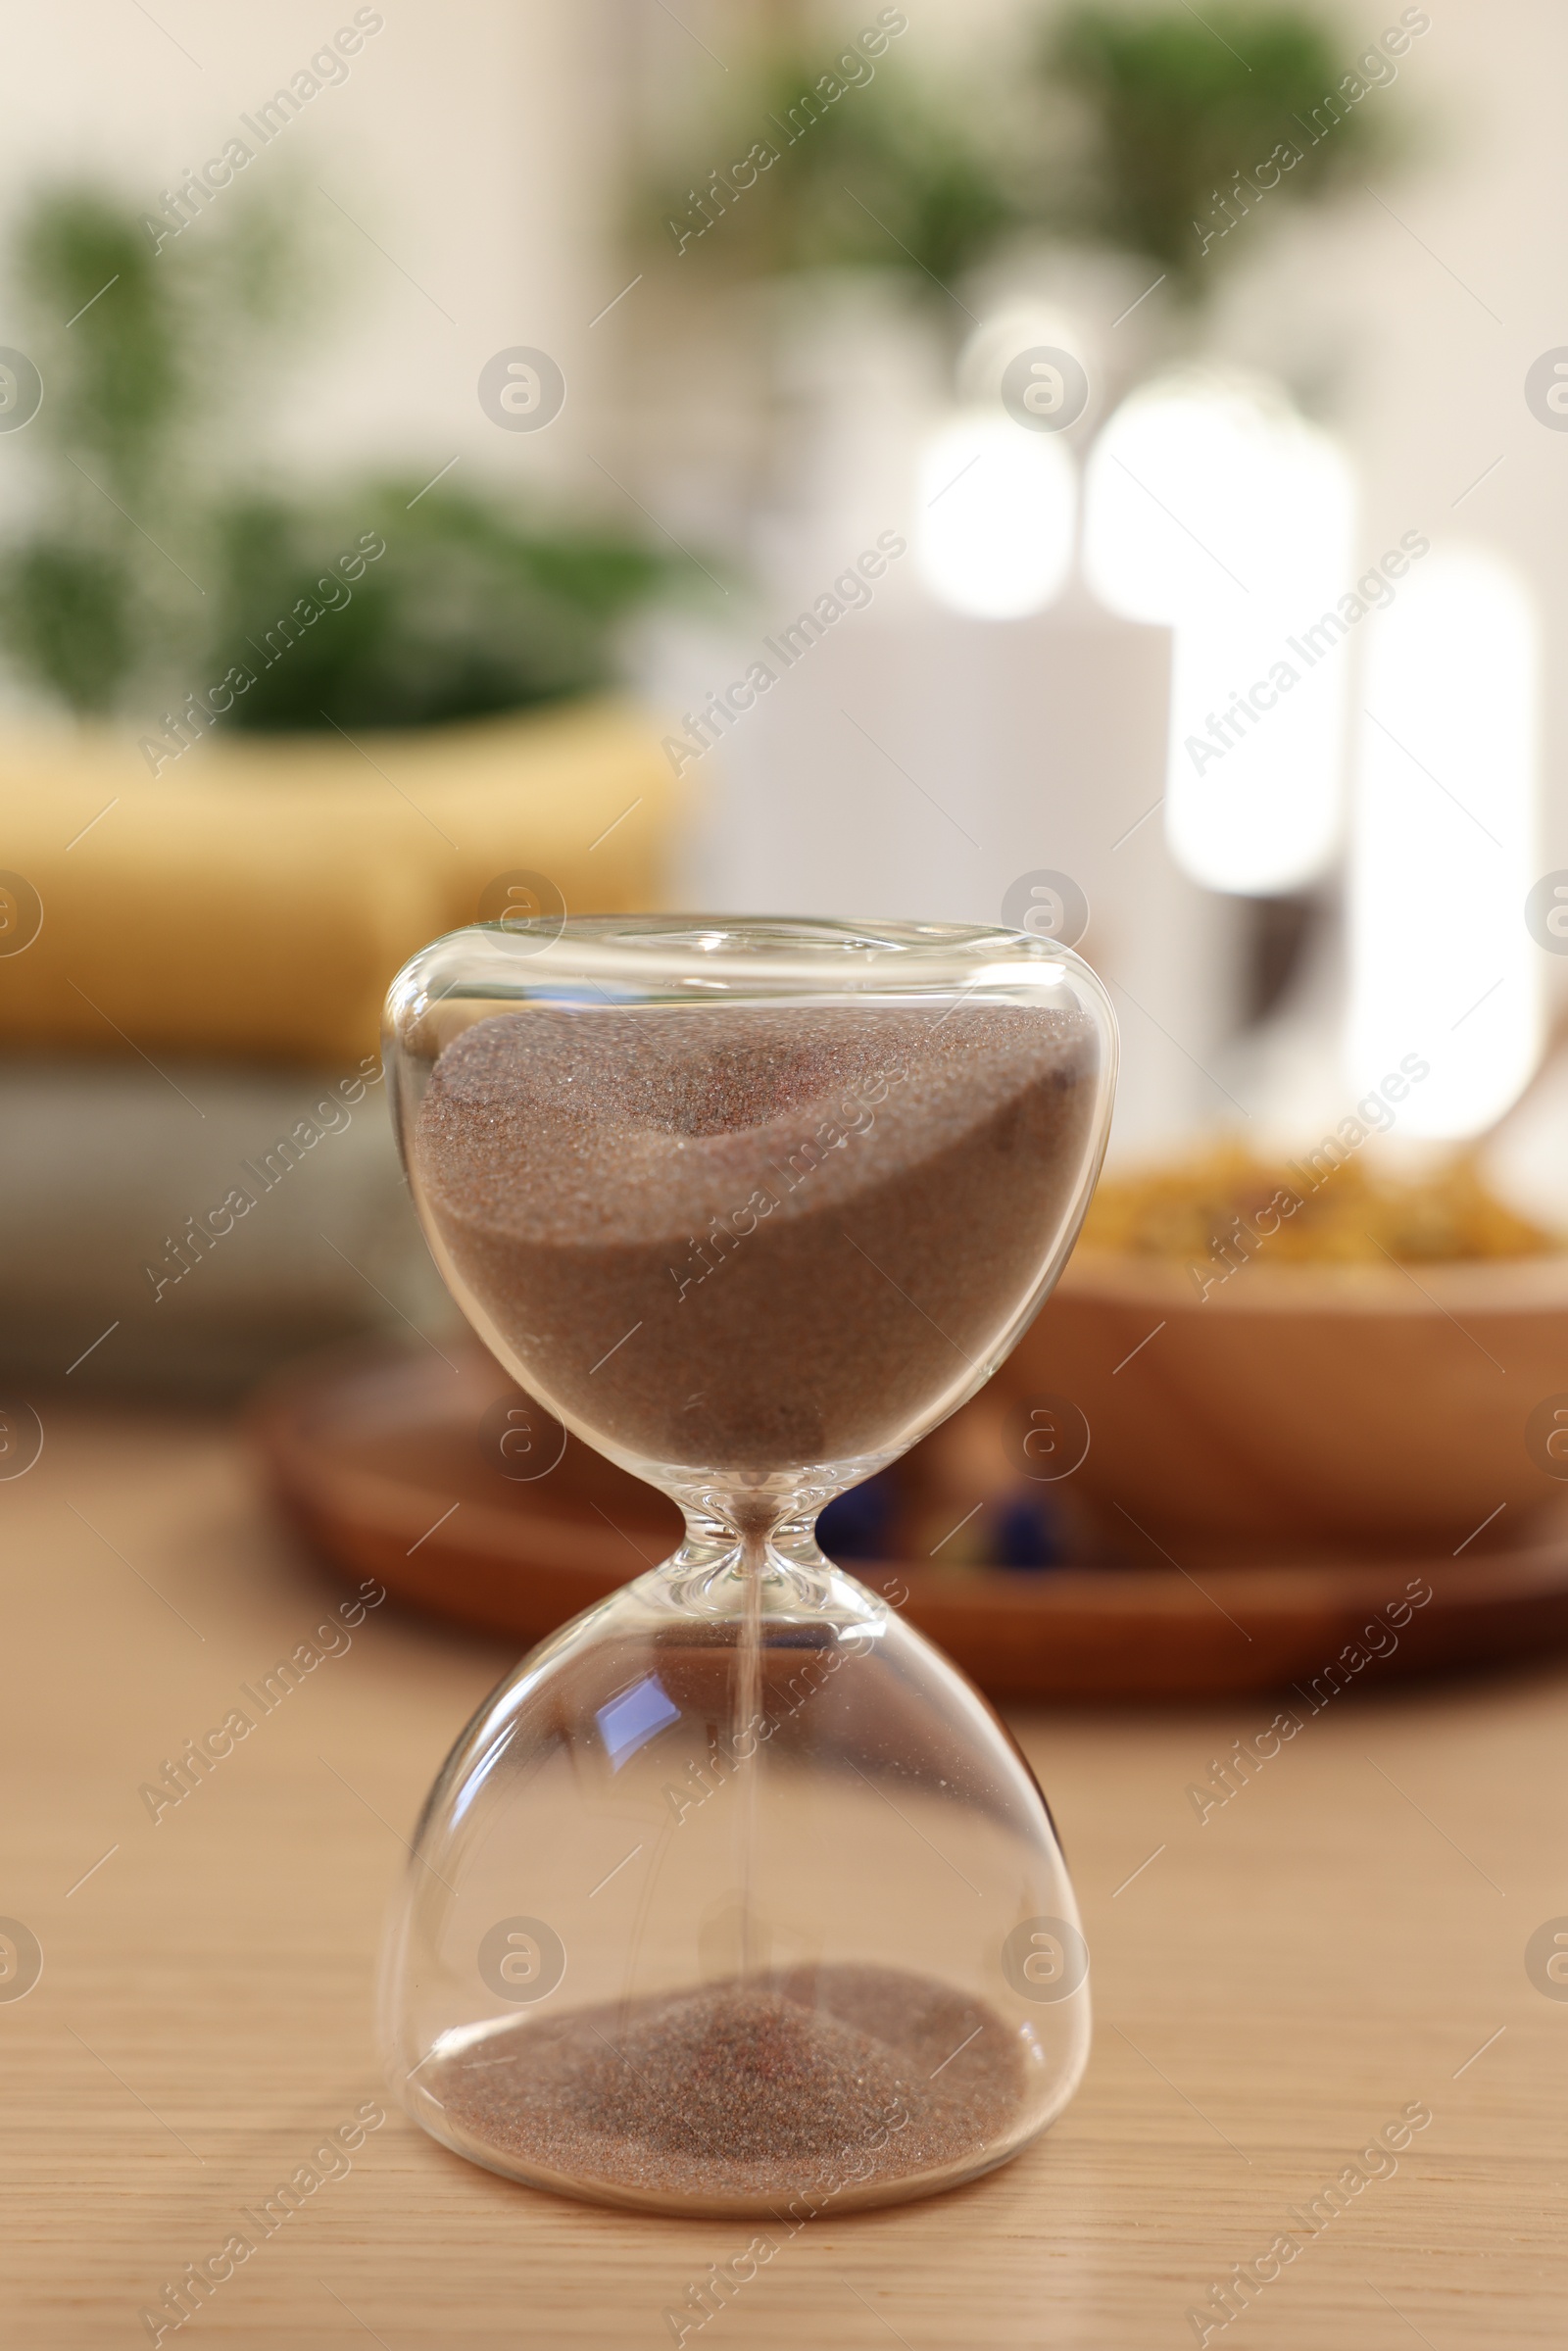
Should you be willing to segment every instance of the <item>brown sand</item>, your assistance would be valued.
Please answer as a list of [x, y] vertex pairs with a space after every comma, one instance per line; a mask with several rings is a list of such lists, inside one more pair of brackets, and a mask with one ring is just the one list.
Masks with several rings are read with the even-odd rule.
[[458, 1273], [531, 1388], [648, 1463], [760, 1472], [887, 1455], [970, 1368], [987, 1367], [1017, 1302], [1033, 1289], [1059, 1232], [1088, 1150], [1097, 1044], [1084, 1016], [1030, 1007], [968, 1004], [945, 1016], [894, 1007], [682, 1007], [602, 1011], [538, 1007], [480, 1020], [442, 1051], [417, 1118], [413, 1176]]
[[704, 1989], [527, 2019], [425, 2070], [450, 2122], [494, 2151], [591, 2190], [781, 2205], [795, 2196], [824, 2201], [924, 2176], [961, 2173], [998, 2146], [1021, 2115], [1026, 2078], [1016, 2040], [993, 2011], [923, 1977], [872, 1967], [827, 1966], [758, 1985], [732, 1980]]

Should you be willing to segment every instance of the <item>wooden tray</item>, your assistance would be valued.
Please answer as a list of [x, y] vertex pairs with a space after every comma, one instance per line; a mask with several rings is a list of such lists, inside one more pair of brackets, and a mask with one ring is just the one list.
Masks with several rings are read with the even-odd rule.
[[[273, 1498], [322, 1558], [357, 1578], [371, 1573], [402, 1600], [529, 1644], [667, 1554], [680, 1536], [680, 1517], [671, 1502], [547, 1422], [477, 1347], [449, 1347], [451, 1358], [378, 1346], [309, 1362], [271, 1385], [251, 1409], [250, 1436]], [[1568, 1527], [1538, 1527], [1531, 1542], [1483, 1549], [1484, 1534], [1453, 1558], [1390, 1552], [1287, 1565], [1204, 1566], [1200, 1579], [1148, 1551], [1154, 1564], [1069, 1565], [1031, 1570], [851, 1560], [852, 1572], [896, 1602], [994, 1697], [1062, 1702], [1193, 1701], [1311, 1685], [1412, 1582], [1432, 1589], [1386, 1654], [1338, 1678], [1370, 1681], [1491, 1665], [1568, 1642]], [[526, 1414], [505, 1435], [509, 1406]]]

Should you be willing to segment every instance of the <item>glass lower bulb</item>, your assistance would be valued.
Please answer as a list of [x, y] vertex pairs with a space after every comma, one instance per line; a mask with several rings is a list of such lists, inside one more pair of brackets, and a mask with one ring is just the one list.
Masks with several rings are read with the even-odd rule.
[[1068, 1877], [1037, 1783], [986, 1701], [900, 1614], [829, 1565], [803, 1533], [749, 1566], [741, 1548], [699, 1540], [544, 1644], [494, 1694], [460, 1740], [428, 1803], [388, 1959], [385, 2035], [393, 2076], [417, 2121], [460, 2153], [532, 2183], [644, 2208], [761, 2216], [800, 2201], [842, 2209], [910, 2197], [971, 2178], [1008, 2157], [1054, 2119], [1077, 2085], [1090, 2046], [1087, 1961]]

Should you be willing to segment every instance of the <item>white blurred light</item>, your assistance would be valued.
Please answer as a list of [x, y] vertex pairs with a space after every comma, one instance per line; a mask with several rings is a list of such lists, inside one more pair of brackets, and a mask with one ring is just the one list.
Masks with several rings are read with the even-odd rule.
[[1348, 668], [1344, 653], [1315, 651], [1302, 637], [1348, 597], [1354, 492], [1348, 465], [1333, 440], [1299, 416], [1276, 387], [1196, 372], [1167, 378], [1131, 396], [1110, 419], [1090, 460], [1086, 496], [1085, 568], [1101, 601], [1129, 617], [1166, 622], [1174, 629], [1171, 729], [1166, 783], [1166, 837], [1181, 867], [1207, 888], [1263, 895], [1297, 888], [1320, 875], [1336, 852], [1341, 826], [1342, 734]]
[[1531, 603], [1506, 567], [1488, 555], [1457, 551], [1430, 556], [1401, 584], [1394, 607], [1368, 622], [1368, 659], [1358, 755], [1349, 893], [1351, 994], [1348, 1043], [1348, 1070], [1358, 1090], [1375, 1083], [1412, 1054], [1432, 1066], [1398, 1110], [1403, 1132], [1452, 1140], [1480, 1132], [1511, 1105], [1537, 1066], [1543, 1036], [1539, 955], [1525, 928], [1524, 902], [1534, 878], [1538, 686], [1536, 629]]
[[921, 458], [917, 561], [924, 583], [950, 609], [981, 618], [1014, 619], [1042, 611], [1060, 593], [1072, 562], [1078, 479], [1072, 459], [1054, 434], [1026, 432], [1005, 416], [967, 415], [945, 427], [927, 445]]

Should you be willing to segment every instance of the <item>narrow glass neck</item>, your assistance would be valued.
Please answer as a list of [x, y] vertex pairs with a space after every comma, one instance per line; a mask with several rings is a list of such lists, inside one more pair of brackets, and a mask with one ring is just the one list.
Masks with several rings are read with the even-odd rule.
[[804, 1508], [798, 1495], [788, 1513], [767, 1526], [742, 1531], [729, 1515], [712, 1506], [719, 1497], [704, 1496], [701, 1502], [679, 1496], [688, 1528], [683, 1543], [654, 1574], [664, 1595], [684, 1607], [726, 1614], [743, 1602], [746, 1589], [754, 1579], [760, 1585], [764, 1607], [819, 1607], [826, 1603], [838, 1572], [816, 1543], [813, 1526], [821, 1498], [814, 1494]]
[[743, 1482], [733, 1473], [652, 1471], [645, 1464], [638, 1474], [651, 1478], [680, 1506], [690, 1531], [712, 1529], [727, 1540], [788, 1539], [784, 1531], [800, 1526], [809, 1529], [818, 1513], [835, 1495], [884, 1464], [880, 1460], [873, 1464], [852, 1463], [838, 1476], [831, 1472], [759, 1474], [754, 1481]]

